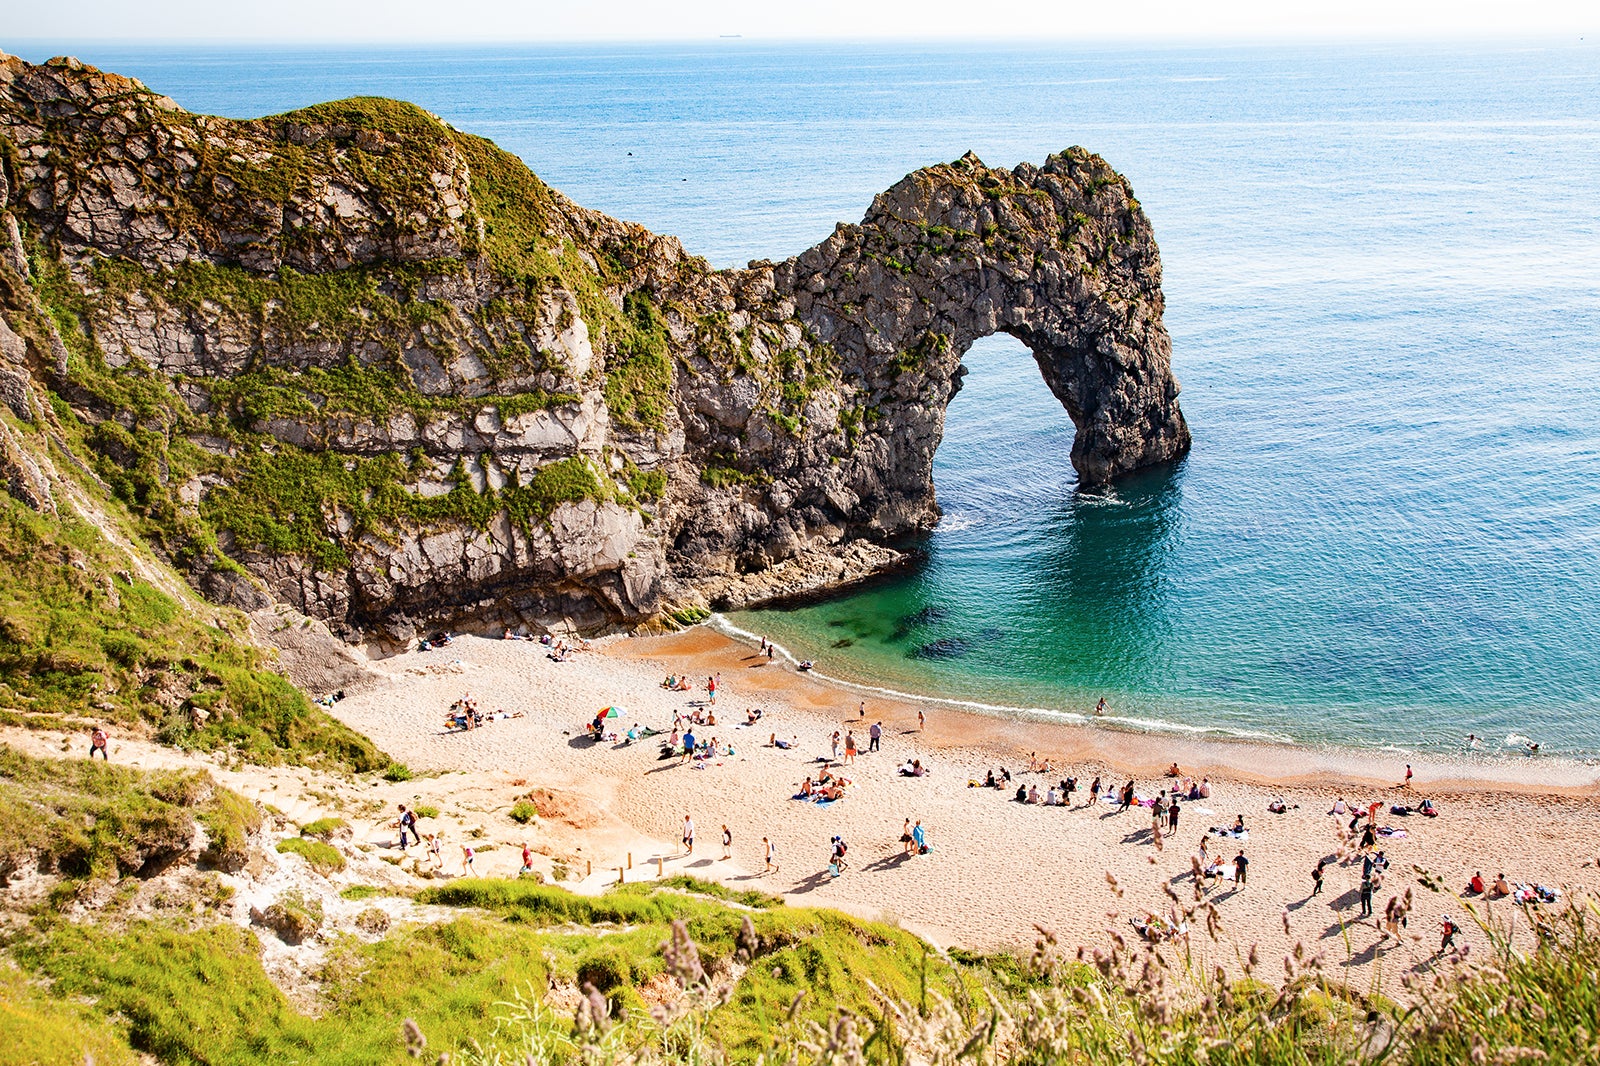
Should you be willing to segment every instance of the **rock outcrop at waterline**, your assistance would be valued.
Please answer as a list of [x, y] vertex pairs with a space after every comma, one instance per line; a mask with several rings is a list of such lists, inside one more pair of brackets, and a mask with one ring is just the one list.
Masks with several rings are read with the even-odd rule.
[[516, 158], [407, 104], [361, 97], [249, 122], [193, 115], [134, 81], [61, 59], [37, 66], [9, 57], [0, 62], [0, 144], [4, 169], [0, 312], [8, 327], [0, 384], [12, 413], [0, 462], [15, 492], [48, 500], [30, 456], [55, 448], [73, 459], [52, 469], [98, 480], [134, 512], [144, 534], [212, 597], [253, 607], [275, 597], [347, 634], [403, 637], [422, 624], [570, 622], [583, 627], [628, 624], [682, 608], [770, 598], [859, 577], [895, 559], [894, 540], [938, 521], [930, 466], [970, 343], [996, 331], [1021, 338], [1078, 428], [1071, 459], [1086, 486], [1183, 455], [1190, 443], [1170, 369], [1156, 243], [1128, 184], [1096, 155], [1076, 148], [1006, 171], [969, 157], [917, 171], [877, 198], [865, 218], [791, 260], [717, 272], [669, 238], [579, 207], [538, 181]]

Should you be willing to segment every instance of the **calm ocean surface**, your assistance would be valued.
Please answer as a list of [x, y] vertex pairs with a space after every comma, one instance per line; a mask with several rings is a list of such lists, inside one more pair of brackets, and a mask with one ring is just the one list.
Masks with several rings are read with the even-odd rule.
[[1470, 730], [1497, 748], [1513, 733], [1569, 754], [1600, 755], [1600, 47], [1579, 42], [1538, 45], [1203, 48], [784, 46], [729, 41], [687, 46], [287, 52], [28, 46], [30, 60], [69, 50], [87, 61], [139, 77], [191, 109], [247, 118], [355, 93], [405, 97], [510, 149], [577, 201], [676, 235], [719, 266], [796, 253], [863, 212], [872, 195], [914, 168], [974, 150], [988, 163], [1009, 165], [1082, 143], [1130, 177], [1161, 242], [1174, 361], [1196, 445], [1189, 460], [1099, 495], [1078, 494], [1067, 458], [1072, 428], [1018, 341], [994, 337], [969, 353], [967, 387], [952, 405], [935, 477], [946, 515], [921, 569], [858, 594], [802, 610], [750, 612], [731, 619], [846, 679], [990, 704], [1084, 712], [1103, 694], [1118, 720], [1310, 742], [1455, 751]]

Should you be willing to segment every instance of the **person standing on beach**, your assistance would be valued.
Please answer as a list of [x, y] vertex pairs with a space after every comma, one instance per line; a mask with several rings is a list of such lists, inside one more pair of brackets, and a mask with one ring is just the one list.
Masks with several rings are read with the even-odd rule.
[[1124, 812], [1130, 810], [1134, 801], [1135, 791], [1134, 782], [1130, 779], [1126, 784], [1123, 789], [1118, 813]]
[[1168, 824], [1169, 832], [1175, 833], [1179, 825], [1180, 811], [1180, 805], [1178, 797], [1174, 795], [1171, 800], [1168, 810]]
[[776, 859], [776, 851], [775, 846], [768, 837], [763, 837], [763, 843], [765, 851], [765, 872], [775, 872], [779, 869]]
[[911, 823], [909, 817], [904, 820], [902, 834], [900, 840], [905, 854], [910, 855], [914, 853], [913, 837], [911, 831]]
[[1096, 776], [1090, 786], [1090, 798], [1089, 805], [1092, 806], [1098, 802], [1102, 784], [1100, 776]]
[[1364, 876], [1360, 888], [1360, 918], [1372, 917], [1372, 911], [1373, 882], [1370, 876]]
[[919, 710], [918, 713], [919, 731], [925, 731], [925, 717], [923, 711]]
[[443, 833], [439, 832], [429, 833], [427, 849], [428, 853], [432, 858], [436, 869], [442, 870], [443, 865], [442, 858], [442, 847]]
[[692, 756], [697, 742], [691, 729], [685, 731], [683, 738], [683, 751], [680, 760], [680, 764]]
[[845, 739], [845, 760], [846, 764], [853, 764], [857, 751], [856, 741], [852, 731], [847, 731]]
[[91, 733], [91, 748], [88, 756], [91, 761], [98, 751], [104, 761], [109, 762], [108, 749], [109, 736], [105, 729], [97, 724]]
[[528, 844], [524, 841], [521, 846], [522, 854], [522, 865], [518, 873], [523, 874], [532, 872], [532, 853]]
[[682, 842], [685, 848], [687, 854], [692, 856], [694, 848], [694, 834], [695, 828], [691, 815], [685, 814], [684, 823], [682, 833]]
[[865, 705], [864, 700], [860, 702], [858, 713], [858, 717], [864, 719], [865, 713]]
[[768, 642], [766, 650], [766, 654], [769, 661], [773, 660], [775, 651], [775, 646], [772, 642]]
[[1072, 796], [1077, 788], [1077, 782], [1075, 777], [1069, 775], [1062, 784], [1062, 805], [1065, 807], [1070, 807], [1072, 802]]
[[1235, 882], [1237, 886], [1242, 887], [1246, 884], [1247, 878], [1247, 869], [1249, 861], [1241, 850], [1233, 861], [1235, 869]]
[[[400, 804], [398, 808], [400, 813], [396, 824], [399, 829], [399, 845], [403, 850], [408, 849], [410, 843], [420, 843], [420, 837], [416, 829], [416, 815], [407, 809], [406, 805]], [[408, 831], [411, 837], [408, 843]]]
[[832, 751], [832, 760], [837, 761], [839, 757], [840, 742], [841, 736], [839, 731], [835, 730], [832, 735], [831, 739]]
[[1405, 769], [1404, 778], [1400, 787], [1410, 788], [1412, 783], [1413, 773], [1412, 768], [1410, 764], [1406, 764]]
[[1320, 894], [1324, 886], [1324, 871], [1326, 864], [1326, 859], [1319, 859], [1312, 871], [1313, 888], [1310, 895], [1314, 896]]
[[1161, 790], [1151, 806], [1152, 820], [1152, 840], [1159, 840], [1166, 809], [1165, 790]]
[[913, 850], [913, 854], [924, 854], [928, 851], [928, 847], [926, 843], [926, 833], [919, 818], [912, 829]]
[[722, 824], [722, 844], [723, 850], [721, 858], [725, 861], [731, 859], [731, 850], [732, 836], [729, 828], [726, 824]]
[[876, 721], [869, 729], [869, 751], [875, 752], [880, 750], [880, 743], [882, 732], [881, 721]]

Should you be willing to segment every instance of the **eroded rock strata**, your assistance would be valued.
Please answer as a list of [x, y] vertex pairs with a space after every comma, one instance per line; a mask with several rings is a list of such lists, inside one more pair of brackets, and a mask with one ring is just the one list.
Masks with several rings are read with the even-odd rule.
[[0, 236], [0, 394], [8, 408], [0, 467], [15, 494], [49, 507], [48, 452], [69, 456], [66, 476], [93, 477], [126, 503], [146, 536], [213, 598], [252, 608], [277, 598], [351, 636], [403, 638], [423, 624], [625, 625], [686, 608], [749, 602], [850, 581], [894, 561], [896, 540], [938, 521], [930, 465], [972, 341], [998, 331], [1022, 339], [1078, 428], [1071, 459], [1084, 486], [1183, 455], [1189, 444], [1163, 325], [1160, 259], [1148, 222], [1123, 177], [1078, 147], [1007, 171], [970, 157], [916, 171], [876, 198], [865, 218], [791, 260], [717, 272], [670, 238], [574, 205], [497, 147], [401, 102], [358, 98], [248, 122], [193, 115], [135, 81], [61, 59], [37, 67], [9, 57], [0, 62], [4, 229]]

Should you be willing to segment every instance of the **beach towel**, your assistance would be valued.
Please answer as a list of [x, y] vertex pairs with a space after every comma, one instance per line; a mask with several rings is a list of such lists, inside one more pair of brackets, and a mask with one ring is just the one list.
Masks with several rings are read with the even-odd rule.
[[1213, 827], [1208, 830], [1210, 834], [1239, 841], [1249, 841], [1249, 831], [1247, 830], [1236, 832], [1230, 829], [1219, 827]]
[[1407, 836], [1407, 831], [1387, 826], [1377, 828], [1377, 835], [1389, 839], [1405, 839]]
[[839, 800], [831, 799], [822, 799], [816, 801], [817, 806], [825, 808], [839, 802]]

